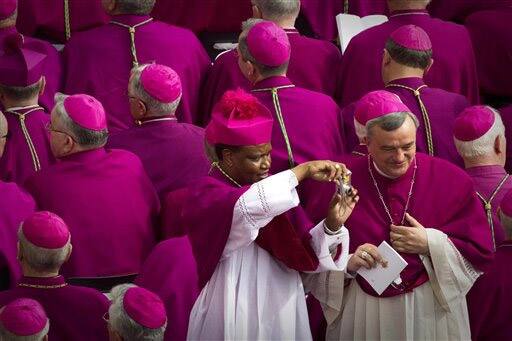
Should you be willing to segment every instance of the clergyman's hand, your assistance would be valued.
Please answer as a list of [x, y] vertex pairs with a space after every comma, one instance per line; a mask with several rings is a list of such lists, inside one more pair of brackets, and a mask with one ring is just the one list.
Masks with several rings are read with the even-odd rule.
[[387, 267], [388, 263], [383, 258], [378, 251], [377, 247], [372, 244], [367, 243], [358, 247], [354, 253], [351, 256], [348, 261], [347, 267], [347, 271], [353, 273], [360, 269], [362, 267], [369, 269], [375, 268], [380, 263], [383, 267]]
[[334, 181], [338, 182], [338, 180], [342, 174], [347, 172], [347, 168], [344, 164], [326, 160], [324, 161], [312, 161], [304, 163], [293, 168], [292, 170], [295, 174], [299, 182], [307, 178], [314, 179], [312, 180], [327, 182]]
[[429, 253], [428, 240], [426, 230], [417, 220], [407, 213], [405, 218], [411, 226], [401, 226], [391, 225], [390, 239], [393, 247], [396, 251], [406, 253], [427, 255]]
[[352, 188], [350, 195], [345, 195], [343, 196], [336, 192], [331, 200], [327, 216], [325, 220], [325, 224], [330, 231], [337, 231], [346, 221], [349, 217], [353, 210], [359, 199], [358, 193], [356, 189]]

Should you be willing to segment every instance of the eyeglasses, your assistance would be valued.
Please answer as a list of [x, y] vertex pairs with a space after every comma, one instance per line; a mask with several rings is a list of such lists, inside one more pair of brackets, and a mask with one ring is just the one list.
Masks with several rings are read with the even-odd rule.
[[59, 130], [54, 129], [51, 124], [51, 122], [49, 122], [45, 125], [45, 129], [49, 132], [52, 132], [64, 134], [68, 136], [74, 141], [76, 142], [75, 138], [70, 134], [66, 132]]
[[108, 311], [104, 313], [102, 317], [103, 320], [107, 323], [109, 323], [109, 313]]

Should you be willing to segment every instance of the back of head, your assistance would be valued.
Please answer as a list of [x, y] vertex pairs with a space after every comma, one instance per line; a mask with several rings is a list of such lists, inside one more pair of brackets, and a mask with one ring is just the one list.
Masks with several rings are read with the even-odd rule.
[[430, 66], [433, 53], [432, 44], [428, 35], [424, 30], [417, 26], [413, 25], [406, 25], [399, 28], [392, 33], [386, 42], [385, 48], [391, 57], [395, 62], [404, 66], [425, 70]]
[[262, 15], [265, 20], [269, 20], [278, 23], [284, 20], [288, 21], [295, 20], [299, 14], [300, 8], [300, 0], [252, 0], [253, 5], [258, 7]]
[[504, 197], [500, 205], [499, 213], [501, 223], [505, 231], [506, 239], [508, 240], [512, 240], [512, 191], [509, 191]]
[[70, 255], [71, 249], [71, 236], [67, 226], [63, 220], [58, 216], [50, 212], [44, 211], [34, 213], [24, 221], [21, 225], [18, 231], [18, 236], [20, 248], [20, 260], [32, 269], [40, 273], [49, 273], [58, 272], [60, 268]]
[[162, 340], [164, 335], [167, 324], [167, 318], [165, 308], [160, 298], [156, 295], [148, 290], [136, 286], [132, 284], [123, 284], [113, 288], [110, 293], [112, 303], [109, 309], [109, 318], [110, 332], [115, 333], [124, 340], [136, 341], [153, 340], [157, 341]]
[[156, 0], [115, 0], [115, 12], [118, 14], [124, 14], [145, 15], [150, 14], [155, 4]]
[[44, 340], [48, 333], [49, 329], [49, 320], [42, 306], [36, 300], [25, 298], [19, 298], [0, 308], [0, 340], [5, 341], [40, 341]]
[[1, 0], [0, 3], [0, 28], [10, 27], [15, 25], [16, 24], [17, 12], [17, 0]]
[[426, 8], [431, 1], [432, 0], [388, 0], [388, 7], [390, 11], [404, 10], [417, 9], [426, 9]]

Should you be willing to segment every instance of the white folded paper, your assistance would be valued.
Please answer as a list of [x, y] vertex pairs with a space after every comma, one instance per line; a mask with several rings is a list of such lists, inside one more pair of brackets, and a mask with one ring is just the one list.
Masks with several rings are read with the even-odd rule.
[[339, 34], [340, 44], [342, 53], [344, 53], [351, 39], [358, 34], [363, 31], [374, 26], [376, 26], [388, 21], [387, 17], [383, 15], [371, 15], [363, 17], [360, 17], [356, 15], [346, 14], [337, 14], [336, 18], [337, 26]]
[[385, 268], [380, 264], [375, 268], [369, 270], [365, 268], [361, 268], [356, 272], [365, 279], [379, 295], [392, 283], [399, 278], [401, 272], [408, 264], [385, 240], [377, 247], [380, 254], [388, 263], [387, 267]]

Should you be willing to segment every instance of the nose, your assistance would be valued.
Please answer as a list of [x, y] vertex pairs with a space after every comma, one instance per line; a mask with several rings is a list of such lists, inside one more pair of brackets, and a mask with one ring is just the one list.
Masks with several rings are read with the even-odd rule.
[[404, 151], [400, 149], [398, 149], [395, 155], [395, 160], [397, 163], [401, 163], [405, 161], [406, 159], [406, 155]]
[[265, 156], [261, 165], [261, 168], [265, 170], [269, 169], [271, 164], [271, 158], [270, 154], [266, 156]]

